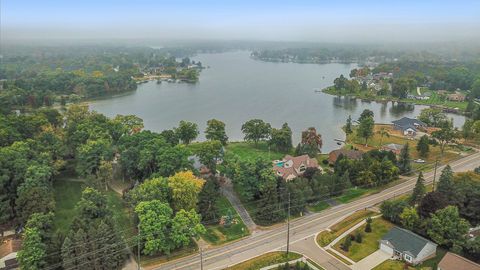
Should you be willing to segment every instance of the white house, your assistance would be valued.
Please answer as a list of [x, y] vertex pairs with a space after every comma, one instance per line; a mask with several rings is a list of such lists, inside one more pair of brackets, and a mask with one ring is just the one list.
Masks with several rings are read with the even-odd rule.
[[413, 265], [416, 265], [436, 255], [437, 244], [434, 243], [410, 231], [397, 227], [393, 227], [380, 241], [380, 249], [396, 259], [403, 260]]

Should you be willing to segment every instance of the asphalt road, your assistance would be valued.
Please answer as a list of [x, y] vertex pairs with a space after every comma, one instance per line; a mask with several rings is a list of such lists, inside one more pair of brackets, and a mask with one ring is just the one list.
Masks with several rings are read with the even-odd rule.
[[[327, 254], [318, 248], [318, 253], [311, 250], [315, 248], [309, 241], [314, 235], [328, 227], [344, 217], [356, 211], [370, 207], [394, 197], [412, 191], [416, 181], [416, 176], [402, 183], [384, 190], [379, 193], [371, 195], [349, 203], [338, 205], [324, 211], [299, 218], [291, 222], [290, 229], [290, 242], [298, 251], [303, 240], [306, 248], [313, 253], [306, 255], [327, 269], [338, 269], [343, 267], [335, 268], [330, 265], [332, 262], [331, 257], [326, 259]], [[207, 270], [222, 269], [228, 267], [270, 251], [284, 249], [286, 244], [286, 224], [282, 224], [270, 229], [262, 231], [256, 231], [250, 236], [239, 241], [228, 244], [218, 247], [214, 247], [203, 252], [203, 269]], [[195, 254], [175, 260], [153, 267], [146, 267], [152, 269], [200, 269], [200, 258], [199, 254]], [[450, 164], [453, 170], [457, 172], [472, 170], [480, 165], [480, 153], [477, 153], [458, 160]], [[426, 184], [432, 182], [433, 178], [433, 170], [424, 174]], [[440, 166], [437, 171], [437, 181], [441, 171], [444, 166]]]

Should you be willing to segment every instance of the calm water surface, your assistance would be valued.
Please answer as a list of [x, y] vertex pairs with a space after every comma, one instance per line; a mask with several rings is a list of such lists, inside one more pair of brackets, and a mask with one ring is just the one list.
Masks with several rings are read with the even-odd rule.
[[[404, 116], [416, 117], [425, 106], [403, 105], [388, 103], [364, 102], [356, 99], [335, 97], [322, 93], [315, 93], [314, 89], [321, 89], [332, 84], [333, 80], [341, 74], [348, 75], [351, 69], [355, 68], [356, 64], [314, 64], [272, 63], [256, 61], [249, 58], [249, 52], [242, 51], [217, 54], [201, 54], [193, 58], [209, 68], [202, 71], [198, 84], [174, 83], [161, 83], [151, 82], [140, 85], [136, 91], [130, 94], [91, 102], [90, 108], [111, 117], [117, 114], [134, 114], [142, 118], [147, 129], [159, 132], [177, 126], [180, 119], [197, 123], [202, 132], [205, 128], [207, 120], [215, 118], [226, 123], [227, 133], [231, 141], [242, 140], [241, 125], [249, 119], [258, 118], [271, 123], [273, 127], [280, 128], [286, 121], [293, 130], [294, 143], [298, 143], [301, 131], [313, 125], [322, 135], [324, 144], [321, 152], [327, 152], [339, 148], [333, 139], [344, 139], [345, 135], [341, 129], [349, 114], [355, 120], [365, 108], [374, 111], [376, 122], [386, 123]], [[464, 121], [464, 116], [448, 115], [454, 118], [454, 125], [461, 126]], [[198, 140], [203, 140], [205, 135], [201, 132]]]

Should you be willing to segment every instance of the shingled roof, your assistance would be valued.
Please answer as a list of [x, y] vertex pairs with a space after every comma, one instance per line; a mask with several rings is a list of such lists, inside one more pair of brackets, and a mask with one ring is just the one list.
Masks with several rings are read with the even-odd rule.
[[393, 227], [382, 239], [382, 241], [386, 241], [395, 248], [394, 249], [404, 253], [408, 253], [416, 257], [425, 246], [430, 242], [435, 245], [434, 243], [408, 230], [403, 229], [398, 227]]
[[438, 265], [439, 269], [444, 270], [454, 270], [458, 269], [467, 270], [480, 270], [480, 265], [463, 257], [453, 253], [449, 252], [447, 252]]
[[405, 117], [401, 118], [402, 119], [392, 121], [392, 123], [396, 126], [401, 127], [405, 129], [409, 127], [415, 127], [415, 125], [422, 126], [427, 126], [425, 123], [417, 119]]

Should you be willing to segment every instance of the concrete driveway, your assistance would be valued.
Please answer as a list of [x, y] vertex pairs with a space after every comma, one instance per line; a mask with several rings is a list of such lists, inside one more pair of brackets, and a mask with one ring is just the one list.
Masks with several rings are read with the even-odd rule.
[[377, 251], [366, 257], [355, 264], [354, 264], [352, 269], [357, 270], [364, 270], [371, 269], [385, 261], [389, 259], [390, 259], [391, 256], [385, 252], [380, 250], [377, 250]]

